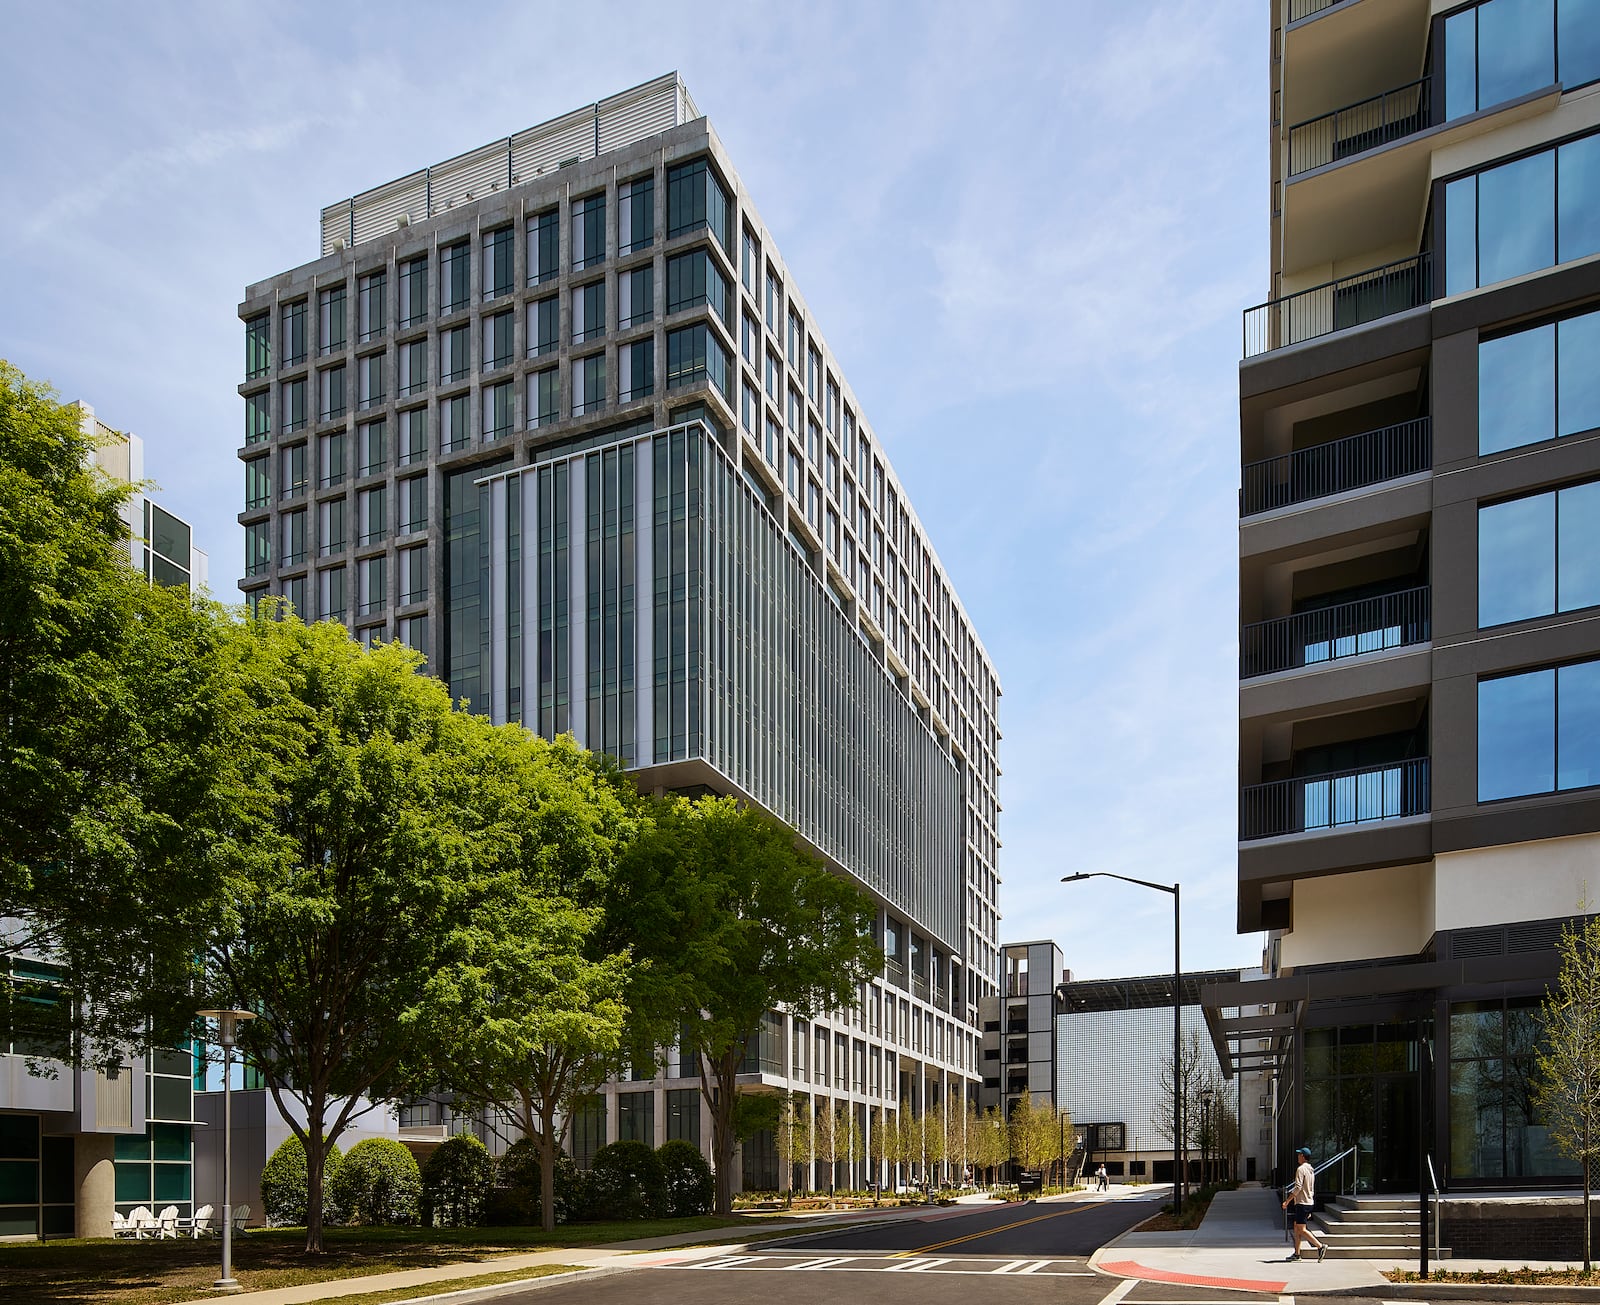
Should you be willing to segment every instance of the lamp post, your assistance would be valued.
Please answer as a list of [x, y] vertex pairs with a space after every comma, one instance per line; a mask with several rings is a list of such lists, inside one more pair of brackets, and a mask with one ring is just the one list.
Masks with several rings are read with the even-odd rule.
[[1183, 1176], [1181, 1172], [1183, 1127], [1182, 1116], [1181, 1023], [1180, 883], [1167, 885], [1107, 872], [1081, 872], [1061, 878], [1063, 883], [1072, 883], [1098, 877], [1105, 877], [1171, 894], [1173, 901], [1174, 962], [1173, 969], [1173, 1163], [1173, 1214], [1181, 1212]]
[[222, 1200], [223, 1213], [222, 1236], [222, 1276], [213, 1285], [214, 1290], [222, 1292], [237, 1292], [243, 1289], [232, 1276], [231, 1136], [231, 1076], [230, 1072], [231, 1050], [236, 1044], [236, 1033], [239, 1025], [257, 1017], [253, 1011], [235, 1009], [211, 1009], [197, 1012], [200, 1017], [217, 1020], [217, 1037], [223, 1051], [224, 1102]]

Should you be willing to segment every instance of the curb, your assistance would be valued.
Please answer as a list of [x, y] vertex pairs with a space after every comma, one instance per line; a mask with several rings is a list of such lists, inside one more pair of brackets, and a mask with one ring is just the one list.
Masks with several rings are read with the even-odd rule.
[[1553, 1302], [1600, 1301], [1600, 1287], [1577, 1285], [1569, 1286], [1487, 1282], [1480, 1283], [1444, 1281], [1440, 1282], [1389, 1282], [1380, 1288], [1366, 1287], [1295, 1291], [1297, 1298], [1314, 1296], [1323, 1298], [1356, 1297], [1370, 1298], [1380, 1291], [1385, 1299], [1440, 1301], [1549, 1301]]

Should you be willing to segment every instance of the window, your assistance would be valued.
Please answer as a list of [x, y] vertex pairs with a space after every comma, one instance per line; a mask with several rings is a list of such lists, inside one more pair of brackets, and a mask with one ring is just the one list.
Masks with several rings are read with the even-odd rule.
[[303, 508], [283, 513], [280, 519], [282, 547], [279, 564], [286, 567], [303, 564], [307, 557], [306, 512]]
[[617, 1092], [618, 1126], [618, 1141], [639, 1141], [648, 1146], [654, 1147], [653, 1111], [654, 1093], [649, 1091]]
[[821, 491], [818, 482], [814, 479], [807, 479], [806, 518], [809, 524], [815, 529], [819, 524], [821, 499]]
[[758, 414], [760, 406], [759, 398], [755, 388], [746, 380], [741, 387], [741, 424], [744, 430], [754, 437], [757, 435], [759, 419]]
[[820, 404], [821, 368], [820, 355], [815, 347], [807, 345], [807, 367], [806, 374], [807, 394], [813, 404]]
[[1483, 455], [1600, 428], [1600, 311], [1593, 311], [1480, 342], [1479, 349], [1479, 452]]
[[582, 269], [602, 262], [606, 256], [605, 225], [606, 196], [602, 193], [573, 202], [572, 240], [573, 268]]
[[381, 485], [359, 492], [357, 497], [359, 520], [359, 544], [364, 546], [382, 542], [387, 536], [387, 486]]
[[264, 574], [269, 570], [271, 561], [271, 521], [262, 521], [246, 525], [245, 530], [246, 553], [245, 562], [245, 571], [247, 576], [256, 576]]
[[428, 521], [428, 482], [426, 474], [401, 480], [398, 485], [399, 499], [399, 532], [404, 535], [426, 532]]
[[559, 210], [551, 209], [529, 219], [526, 232], [528, 279], [530, 285], [553, 279], [559, 274]]
[[826, 382], [826, 401], [824, 407], [824, 418], [826, 429], [831, 433], [837, 433], [839, 428], [840, 392], [833, 378], [829, 375]]
[[245, 471], [245, 507], [247, 511], [271, 505], [272, 496], [270, 458], [265, 456], [247, 460], [244, 465]]
[[324, 569], [318, 573], [319, 598], [318, 613], [322, 619], [344, 622], [346, 615], [346, 571], [343, 565]]
[[1445, 189], [1445, 234], [1446, 292], [1452, 294], [1600, 252], [1600, 134], [1593, 134], [1447, 182]]
[[781, 363], [775, 354], [768, 352], [766, 356], [765, 379], [765, 390], [767, 398], [775, 404], [781, 404], [782, 400], [781, 375]]
[[403, 396], [423, 392], [428, 386], [427, 341], [423, 339], [409, 342], [401, 345], [398, 352], [399, 366], [399, 393]]
[[1559, 81], [1566, 91], [1600, 78], [1600, 14], [1593, 0], [1491, 0], [1448, 16], [1444, 25], [1445, 110], [1448, 119], [1493, 106]]
[[398, 637], [400, 642], [425, 656], [427, 652], [428, 626], [428, 617], [425, 613], [413, 616], [401, 618], [398, 622]]
[[319, 392], [319, 420], [326, 421], [344, 416], [346, 411], [346, 366], [342, 363], [318, 372]]
[[355, 634], [363, 649], [370, 651], [384, 640], [386, 636], [386, 627], [383, 623], [358, 629]]
[[428, 552], [426, 544], [413, 548], [402, 550], [399, 554], [400, 586], [399, 603], [404, 605], [427, 601], [429, 587]]
[[254, 379], [268, 374], [271, 368], [270, 314], [262, 313], [245, 320], [246, 342], [246, 379]]
[[487, 317], [483, 321], [483, 366], [485, 371], [507, 366], [513, 361], [513, 329], [514, 315], [510, 310]]
[[803, 469], [803, 459], [800, 450], [793, 444], [789, 444], [787, 451], [787, 488], [790, 498], [799, 505], [801, 501], [801, 489]]
[[702, 227], [709, 228], [724, 251], [729, 250], [730, 202], [728, 194], [704, 157], [667, 169], [667, 222], [669, 239]]
[[654, 221], [654, 179], [648, 176], [619, 186], [619, 254], [625, 254], [651, 247], [653, 243]]
[[441, 452], [452, 452], [467, 448], [470, 442], [469, 395], [461, 394], [440, 401]]
[[1600, 661], [1590, 661], [1482, 680], [1478, 687], [1478, 801], [1484, 801], [1600, 785]]
[[465, 379], [470, 373], [470, 353], [469, 328], [463, 325], [440, 332], [441, 382], [446, 384]]
[[441, 313], [446, 315], [469, 307], [470, 297], [470, 244], [463, 240], [440, 249], [441, 271], [440, 295], [441, 299]]
[[535, 357], [554, 352], [559, 348], [559, 297], [551, 296], [527, 305], [527, 339], [529, 343], [528, 357]]
[[346, 450], [347, 434], [343, 430], [318, 437], [318, 451], [319, 487], [328, 488], [342, 484], [345, 480], [347, 468]]
[[513, 229], [508, 226], [482, 235], [483, 257], [483, 299], [489, 301], [510, 294], [514, 288], [513, 253]]
[[283, 355], [282, 366], [294, 366], [305, 362], [307, 354], [306, 317], [306, 302], [302, 300], [285, 306], [281, 310], [281, 322], [280, 337]]
[[741, 278], [744, 290], [754, 298], [758, 292], [757, 286], [760, 268], [760, 248], [759, 243], [751, 231], [746, 227], [743, 231], [741, 267]]
[[787, 391], [787, 428], [790, 433], [797, 437], [801, 434], [801, 415], [802, 401], [799, 391], [791, 386]]
[[425, 255], [410, 259], [400, 265], [400, 327], [405, 328], [424, 322], [428, 315], [428, 285], [427, 281], [428, 261]]
[[537, 427], [558, 421], [560, 401], [559, 370], [552, 368], [528, 376], [528, 397], [529, 427]]
[[769, 411], [765, 416], [763, 451], [766, 461], [781, 474], [783, 469], [782, 456], [783, 445], [781, 427]]
[[839, 461], [838, 456], [830, 445], [827, 451], [825, 459], [826, 475], [826, 486], [829, 496], [837, 500], [840, 492]]
[[319, 296], [319, 355], [326, 355], [345, 348], [347, 343], [346, 302], [345, 289], [343, 285], [320, 291]]
[[360, 409], [365, 410], [381, 405], [386, 399], [384, 376], [384, 355], [380, 353], [358, 359], [358, 396]]
[[726, 352], [703, 322], [669, 332], [667, 338], [667, 386], [668, 390], [710, 380], [725, 397], [728, 392], [728, 374], [729, 360]]
[[405, 411], [400, 414], [400, 435], [398, 459], [402, 466], [426, 459], [428, 453], [427, 408], [419, 408]]
[[766, 305], [765, 320], [768, 327], [775, 335], [780, 331], [783, 302], [782, 283], [770, 266], [767, 271], [766, 284]]
[[650, 321], [654, 316], [654, 294], [653, 265], [647, 264], [619, 275], [618, 283], [619, 304], [618, 315], [618, 326], [624, 328]]
[[729, 297], [730, 289], [708, 250], [700, 249], [673, 256], [667, 262], [667, 299], [666, 310], [669, 315], [702, 304], [710, 304], [725, 323], [730, 319]]
[[346, 501], [343, 497], [322, 502], [318, 506], [318, 555], [324, 557], [343, 552], [347, 546], [346, 521]]
[[1584, 484], [1479, 508], [1479, 626], [1484, 627], [1600, 605], [1600, 481]]
[[808, 417], [806, 422], [807, 432], [807, 458], [814, 467], [820, 464], [821, 458], [821, 436], [820, 429], [814, 418]]
[[383, 471], [387, 465], [387, 442], [386, 423], [381, 419], [361, 426], [358, 430], [358, 444], [360, 475], [367, 476]]
[[687, 1140], [698, 1148], [701, 1140], [700, 1123], [700, 1091], [696, 1088], [684, 1089], [671, 1089], [666, 1092], [666, 1124], [668, 1140]]
[[514, 384], [510, 380], [486, 387], [482, 390], [483, 418], [482, 430], [486, 441], [502, 438], [511, 433], [514, 427]]
[[387, 605], [387, 558], [382, 555], [359, 560], [358, 567], [360, 594], [359, 615], [366, 616], [382, 612]]
[[245, 440], [246, 444], [260, 443], [270, 438], [271, 427], [269, 391], [246, 396], [246, 423]]
[[648, 337], [623, 347], [619, 352], [619, 401], [625, 403], [654, 394], [654, 337]]
[[360, 338], [363, 343], [378, 339], [386, 328], [386, 292], [387, 280], [385, 271], [378, 271], [361, 278], [358, 284]]
[[578, 416], [597, 410], [604, 404], [606, 383], [605, 372], [605, 355], [601, 353], [574, 360], [572, 365], [574, 393], [573, 400], [573, 415]]
[[285, 500], [303, 495], [307, 489], [306, 445], [302, 443], [284, 448], [280, 450], [281, 488], [281, 497]]
[[605, 298], [605, 282], [601, 280], [572, 289], [572, 314], [573, 342], [578, 343], [604, 335], [606, 327]]
[[801, 367], [801, 357], [804, 329], [802, 321], [798, 313], [791, 311], [788, 317], [787, 362], [798, 373]]
[[741, 354], [745, 362], [754, 367], [759, 368], [757, 353], [758, 328], [755, 321], [748, 312], [741, 313], [741, 327], [740, 336]]

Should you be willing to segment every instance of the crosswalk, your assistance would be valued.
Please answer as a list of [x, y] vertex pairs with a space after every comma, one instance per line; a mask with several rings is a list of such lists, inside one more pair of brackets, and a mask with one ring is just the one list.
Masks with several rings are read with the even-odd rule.
[[1004, 1259], [972, 1257], [906, 1257], [890, 1255], [852, 1255], [818, 1256], [767, 1254], [737, 1254], [659, 1264], [653, 1267], [715, 1272], [731, 1271], [833, 1272], [837, 1271], [943, 1275], [950, 1274], [992, 1276], [1095, 1277], [1082, 1259]]

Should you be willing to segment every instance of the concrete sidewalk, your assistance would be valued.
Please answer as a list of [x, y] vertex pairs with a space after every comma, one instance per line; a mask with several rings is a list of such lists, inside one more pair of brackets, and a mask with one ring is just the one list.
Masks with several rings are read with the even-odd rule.
[[[1198, 1229], [1188, 1231], [1130, 1232], [1110, 1242], [1092, 1255], [1090, 1266], [1107, 1275], [1138, 1280], [1257, 1291], [1267, 1294], [1352, 1294], [1379, 1289], [1385, 1298], [1588, 1299], [1600, 1299], [1600, 1288], [1581, 1287], [1541, 1288], [1451, 1283], [1394, 1283], [1382, 1276], [1385, 1269], [1418, 1269], [1417, 1259], [1393, 1260], [1328, 1259], [1318, 1264], [1313, 1255], [1294, 1263], [1286, 1262], [1290, 1250], [1278, 1197], [1268, 1188], [1248, 1187], [1217, 1194]], [[1462, 1274], [1525, 1268], [1567, 1268], [1566, 1262], [1522, 1261], [1513, 1262], [1450, 1259], [1435, 1267]]]

